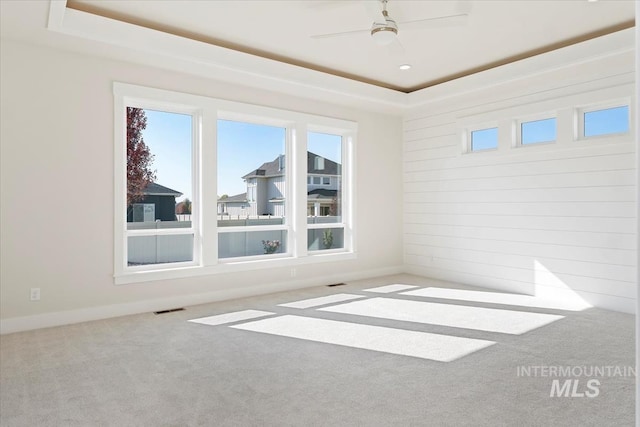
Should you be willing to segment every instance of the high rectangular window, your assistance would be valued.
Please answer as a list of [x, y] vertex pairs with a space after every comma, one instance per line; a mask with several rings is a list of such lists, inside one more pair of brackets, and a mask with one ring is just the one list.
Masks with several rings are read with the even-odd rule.
[[474, 130], [470, 132], [470, 151], [479, 151], [497, 149], [498, 147], [498, 127], [493, 127], [495, 128], [490, 128]]
[[614, 134], [620, 134], [629, 132], [629, 107], [628, 105], [583, 112], [583, 133], [584, 137], [591, 137]]
[[520, 138], [519, 138], [521, 145], [527, 145], [532, 144], [554, 142], [556, 139], [556, 118], [547, 118], [545, 119], [523, 122], [520, 125]]

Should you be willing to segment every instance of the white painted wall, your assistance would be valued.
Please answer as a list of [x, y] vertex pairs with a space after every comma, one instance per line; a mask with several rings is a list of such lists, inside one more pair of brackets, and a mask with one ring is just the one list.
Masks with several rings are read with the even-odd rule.
[[[612, 99], [629, 98], [633, 107], [631, 116], [636, 117], [634, 90], [634, 53], [628, 51], [584, 61], [577, 65], [540, 72], [494, 84], [482, 91], [470, 85], [461, 93], [453, 92], [412, 111], [404, 119], [404, 257], [407, 271], [431, 277], [485, 287], [529, 294], [548, 294], [557, 298], [578, 297], [596, 306], [629, 312], [635, 311], [637, 258], [636, 237], [635, 128], [629, 135], [590, 141], [573, 141], [573, 107]], [[558, 113], [558, 140], [555, 144], [511, 148], [511, 118], [548, 111]], [[498, 125], [502, 129], [498, 151], [463, 154], [462, 134], [467, 125]]]
[[[635, 203], [637, 196], [634, 138], [616, 138], [591, 144], [573, 142], [565, 121], [558, 144], [512, 150], [504, 139], [498, 153], [462, 155], [459, 131], [471, 120], [501, 120], [541, 108], [555, 110], [565, 119], [573, 105], [632, 94], [633, 52], [612, 53], [603, 60], [583, 60], [580, 66], [560, 67], [544, 73], [517, 63], [513, 67], [528, 71], [517, 78], [494, 78], [486, 90], [469, 85], [461, 92], [446, 84], [407, 97], [407, 105], [423, 104], [408, 111], [403, 124], [399, 118], [176, 72], [128, 62], [116, 61], [3, 39], [0, 51], [1, 106], [0, 201], [1, 226], [0, 315], [2, 332], [172, 307], [400, 271], [403, 258], [408, 272], [526, 294], [547, 290], [557, 295], [572, 293], [598, 306], [633, 311], [637, 263]], [[113, 285], [113, 80], [358, 121], [359, 130], [356, 154], [356, 260], [296, 267], [298, 278], [292, 278], [289, 267], [119, 286]], [[30, 287], [42, 288], [42, 301], [35, 303], [28, 300]], [[83, 216], [70, 216], [64, 207], [82, 202]], [[385, 195], [385, 208], [380, 210], [380, 193]], [[488, 76], [478, 76], [486, 86]]]
[[[44, 47], [3, 40], [1, 48], [1, 200], [1, 228], [0, 311], [3, 332], [143, 311], [147, 311], [290, 288], [326, 284], [358, 277], [399, 272], [402, 264], [401, 197], [401, 122], [398, 117], [361, 111], [334, 104], [324, 103], [125, 62], [121, 62]], [[356, 156], [356, 190], [357, 259], [333, 263], [297, 266], [297, 278], [291, 278], [290, 268], [278, 268], [204, 277], [115, 286], [113, 280], [113, 104], [112, 85], [114, 81], [130, 83], [358, 121], [359, 129]], [[368, 213], [377, 209], [379, 194], [385, 194], [390, 208], [372, 217]], [[32, 286], [41, 288], [42, 299], [38, 302], [29, 302], [29, 290]], [[82, 215], [68, 215], [79, 203], [82, 207]], [[382, 176], [375, 173], [381, 164], [390, 172]]]

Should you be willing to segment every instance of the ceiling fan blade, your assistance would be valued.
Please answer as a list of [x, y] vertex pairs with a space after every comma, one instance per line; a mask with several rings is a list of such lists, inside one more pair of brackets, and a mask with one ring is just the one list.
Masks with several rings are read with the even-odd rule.
[[396, 37], [391, 44], [387, 47], [389, 52], [391, 56], [397, 58], [404, 57], [406, 52], [404, 47], [400, 41], [398, 37]]
[[416, 20], [400, 22], [398, 23], [398, 27], [402, 30], [423, 29], [438, 28], [458, 26], [463, 26], [468, 24], [468, 14], [459, 14]]
[[364, 29], [362, 30], [357, 30], [342, 32], [324, 34], [314, 35], [310, 36], [310, 38], [315, 39], [322, 39], [347, 36], [362, 34], [370, 34], [371, 30], [372, 29]]

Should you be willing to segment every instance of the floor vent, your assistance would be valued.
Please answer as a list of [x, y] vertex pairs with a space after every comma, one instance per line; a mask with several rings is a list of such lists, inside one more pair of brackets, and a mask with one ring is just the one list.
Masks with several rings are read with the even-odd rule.
[[171, 309], [159, 311], [154, 312], [155, 315], [170, 313], [180, 311], [186, 310], [183, 308], [174, 308], [172, 309]]
[[346, 286], [346, 284], [344, 283], [338, 283], [336, 284], [331, 284], [326, 286], [329, 287], [333, 287], [342, 286]]

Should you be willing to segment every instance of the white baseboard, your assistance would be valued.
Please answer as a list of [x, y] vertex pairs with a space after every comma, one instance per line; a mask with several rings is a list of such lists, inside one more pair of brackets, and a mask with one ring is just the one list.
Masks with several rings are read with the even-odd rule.
[[97, 320], [169, 309], [260, 295], [348, 281], [358, 280], [389, 275], [400, 274], [404, 272], [404, 266], [389, 267], [343, 274], [327, 275], [306, 279], [279, 282], [236, 288], [218, 290], [204, 293], [185, 295], [128, 303], [90, 307], [79, 309], [4, 319], [0, 320], [0, 334], [5, 334]]

